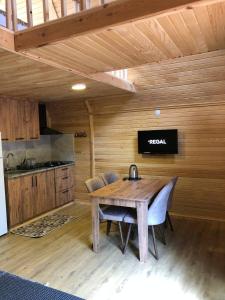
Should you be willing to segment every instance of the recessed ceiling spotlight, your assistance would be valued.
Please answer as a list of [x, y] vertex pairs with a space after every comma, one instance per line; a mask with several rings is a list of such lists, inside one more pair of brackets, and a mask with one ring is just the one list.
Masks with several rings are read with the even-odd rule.
[[78, 83], [73, 85], [72, 84], [72, 89], [75, 90], [79, 91], [87, 89], [86, 88], [86, 84], [82, 83]]

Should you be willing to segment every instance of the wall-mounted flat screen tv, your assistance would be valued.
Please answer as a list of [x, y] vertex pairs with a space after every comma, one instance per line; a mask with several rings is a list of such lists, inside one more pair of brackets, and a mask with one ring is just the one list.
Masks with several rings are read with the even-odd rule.
[[142, 131], [138, 131], [138, 153], [141, 154], [177, 154], [178, 152], [178, 133], [177, 129], [171, 129], [167, 130], [156, 130]]

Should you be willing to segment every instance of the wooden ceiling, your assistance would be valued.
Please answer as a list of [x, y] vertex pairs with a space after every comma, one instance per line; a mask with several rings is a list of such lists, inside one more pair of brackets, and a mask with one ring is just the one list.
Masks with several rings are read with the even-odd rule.
[[[44, 102], [59, 100], [76, 99], [110, 95], [114, 95], [126, 93], [125, 91], [109, 85], [81, 77], [45, 64], [30, 59], [17, 54], [0, 49], [0, 72], [1, 76], [0, 83], [0, 94], [7, 96], [15, 96], [22, 99], [27, 98], [34, 99], [38, 101], [46, 101]], [[73, 91], [71, 88], [72, 84], [79, 82], [86, 83], [87, 87], [86, 91], [79, 92]]]
[[[219, 49], [225, 49], [225, 0], [199, 1], [206, 4], [198, 6], [190, 6], [172, 12], [125, 23], [115, 26], [101, 28], [93, 32], [79, 33], [79, 35], [45, 44], [38, 45], [32, 34], [37, 30], [39, 40], [46, 37], [43, 33], [48, 32], [48, 23], [15, 34], [15, 43], [16, 49], [19, 53], [0, 50], [0, 69], [1, 73], [0, 90], [3, 95], [26, 97], [44, 101], [50, 101], [108, 96], [127, 95], [127, 92], [120, 89], [117, 83], [117, 87], [111, 86], [103, 72], [127, 68], [131, 68], [129, 72], [129, 79], [134, 82], [143, 95], [151, 93], [154, 100], [159, 94], [167, 84], [175, 84], [169, 88], [178, 90], [180, 77], [176, 77], [176, 70], [173, 74], [161, 72], [167, 68], [168, 63], [174, 62], [174, 67], [182, 59], [183, 64], [187, 59], [187, 69], [190, 56], [194, 57], [209, 54], [209, 60], [217, 53], [222, 53], [220, 58], [223, 62], [224, 51]], [[212, 69], [207, 69], [210, 73], [209, 78], [214, 78], [217, 74], [216, 87], [222, 90], [224, 72], [221, 67], [220, 75]], [[87, 91], [78, 93], [71, 90], [71, 85], [81, 81], [88, 85]], [[189, 70], [200, 85], [205, 76], [205, 71]], [[182, 80], [192, 80], [181, 72], [184, 65], [180, 65], [179, 76], [184, 76]], [[62, 25], [59, 20], [49, 23], [54, 29], [54, 24]], [[132, 92], [132, 85], [124, 88]], [[133, 0], [121, 0], [121, 2], [136, 2]], [[82, 12], [82, 17], [89, 12]], [[198, 89], [196, 82], [193, 89]], [[188, 2], [188, 0], [180, 0], [180, 2]], [[38, 47], [31, 47], [32, 43]], [[104, 78], [106, 84], [102, 83]], [[56, 35], [58, 31], [53, 31]], [[21, 44], [23, 40], [27, 42]], [[207, 93], [207, 84], [205, 88]]]
[[[91, 102], [92, 110], [94, 114], [110, 114], [124, 111], [149, 110], [159, 108], [161, 109], [170, 107], [172, 108], [201, 105], [225, 104], [225, 50], [219, 50], [213, 52], [183, 57], [165, 62], [145, 65], [130, 69], [129, 74], [130, 80], [134, 80], [134, 83], [137, 88], [137, 93], [133, 95], [123, 95], [119, 97], [110, 96], [98, 97]], [[209, 124], [213, 115], [213, 109], [212, 107], [208, 117]]]
[[52, 43], [31, 49], [26, 49], [26, 44], [24, 47], [20, 45], [20, 40], [23, 35], [26, 36], [26, 32], [16, 35], [16, 45], [19, 45], [18, 50], [52, 62], [59, 61], [63, 66], [74, 69], [87, 74], [91, 74], [108, 71], [134, 67], [143, 64], [164, 61], [170, 59], [198, 54], [225, 48], [225, 1], [221, 1], [214, 3], [210, 3], [206, 1], [204, 6], [189, 7], [189, 9], [185, 9], [179, 10], [170, 14], [165, 14], [116, 26], [95, 32], [65, 39], [56, 43]]

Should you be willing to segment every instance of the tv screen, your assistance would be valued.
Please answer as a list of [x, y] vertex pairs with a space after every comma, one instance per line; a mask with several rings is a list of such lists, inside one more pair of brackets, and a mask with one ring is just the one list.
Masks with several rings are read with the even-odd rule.
[[173, 129], [169, 130], [160, 130], [142, 131], [138, 131], [138, 153], [141, 154], [177, 154], [178, 152], [178, 134], [177, 129]]

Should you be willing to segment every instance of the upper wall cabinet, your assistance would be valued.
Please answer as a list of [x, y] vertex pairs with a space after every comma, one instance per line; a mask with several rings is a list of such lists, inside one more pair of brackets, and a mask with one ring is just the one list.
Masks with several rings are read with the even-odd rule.
[[3, 140], [10, 140], [11, 134], [11, 125], [10, 108], [10, 101], [8, 100], [1, 100], [0, 98], [0, 128], [2, 139]]
[[38, 139], [40, 135], [39, 128], [38, 103], [29, 101], [20, 101], [12, 100], [0, 99], [0, 130], [2, 133], [2, 140], [9, 141], [29, 140]]

